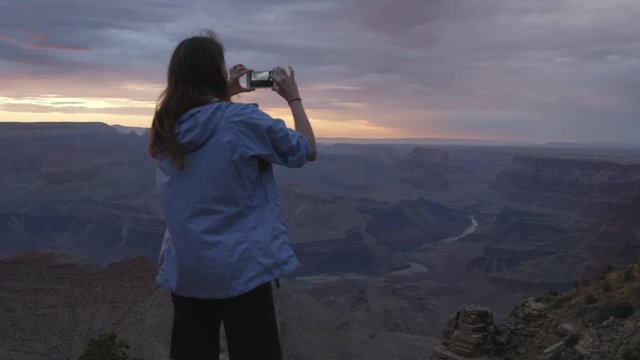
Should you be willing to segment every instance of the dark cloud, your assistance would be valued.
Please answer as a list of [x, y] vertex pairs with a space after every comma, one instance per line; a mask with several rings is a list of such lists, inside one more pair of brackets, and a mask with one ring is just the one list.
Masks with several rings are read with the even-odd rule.
[[[162, 83], [171, 51], [178, 41], [207, 27], [215, 30], [226, 45], [229, 63], [241, 62], [256, 68], [290, 64], [297, 68], [300, 82], [312, 108], [333, 110], [339, 118], [367, 119], [376, 125], [403, 128], [412, 133], [428, 136], [430, 132], [544, 140], [635, 141], [640, 129], [640, 33], [640, 3], [634, 0], [595, 1], [549, 0], [532, 1], [520, 0], [423, 0], [215, 1], [195, 0], [188, 2], [154, 0], [97, 2], [74, 0], [0, 0], [0, 75], [61, 76], [82, 79], [97, 73], [114, 74], [104, 85], [112, 87], [125, 80]], [[268, 94], [257, 93], [250, 99], [274, 105]]]

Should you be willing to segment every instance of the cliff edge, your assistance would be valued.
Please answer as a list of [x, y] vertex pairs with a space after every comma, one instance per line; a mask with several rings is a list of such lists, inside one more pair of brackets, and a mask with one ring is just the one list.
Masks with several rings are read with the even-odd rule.
[[614, 359], [631, 360], [640, 359], [640, 309], [640, 265], [632, 264], [621, 269], [606, 273], [595, 281], [581, 283], [573, 289], [564, 293], [549, 293], [541, 297], [524, 299], [502, 324], [493, 324], [493, 315], [489, 309], [477, 306], [465, 306], [451, 318], [443, 332], [442, 344], [434, 350], [433, 360], [465, 360], [469, 359], [504, 360], [526, 359], [561, 360], [601, 360]]

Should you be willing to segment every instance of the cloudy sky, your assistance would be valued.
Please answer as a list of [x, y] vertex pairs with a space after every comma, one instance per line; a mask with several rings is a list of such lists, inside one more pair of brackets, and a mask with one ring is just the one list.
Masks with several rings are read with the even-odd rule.
[[[155, 102], [164, 85], [167, 62], [177, 42], [206, 28], [216, 31], [226, 47], [228, 65], [242, 63], [255, 69], [267, 69], [280, 64], [295, 67], [301, 92], [317, 131], [320, 136], [383, 137], [432, 137], [550, 141], [640, 142], [640, 0], [192, 0], [184, 2], [179, 0], [0, 0], [0, 121], [97, 121], [134, 126], [149, 126]], [[273, 115], [287, 119], [286, 104], [269, 90], [262, 90], [234, 99], [243, 102], [257, 102]]]

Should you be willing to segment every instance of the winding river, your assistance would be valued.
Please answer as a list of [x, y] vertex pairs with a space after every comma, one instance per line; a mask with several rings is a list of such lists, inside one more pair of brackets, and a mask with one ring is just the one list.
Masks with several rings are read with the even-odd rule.
[[471, 222], [471, 225], [460, 234], [457, 236], [452, 237], [441, 240], [440, 242], [444, 242], [443, 243], [456, 241], [465, 237], [473, 233], [477, 230], [478, 224], [478, 223], [475, 218], [475, 216], [471, 216], [470, 218]]
[[[348, 273], [350, 274], [331, 275], [325, 274], [302, 276], [296, 278], [296, 279], [315, 284], [335, 281], [341, 278], [361, 279], [369, 276], [355, 273]], [[458, 235], [422, 245], [417, 249], [424, 249], [440, 243], [450, 243], [461, 239], [475, 232], [478, 227], [478, 223], [475, 218], [475, 216], [470, 216], [471, 225]], [[389, 275], [394, 276], [404, 276], [427, 272], [430, 270], [424, 265], [419, 263], [407, 261], [409, 267], [404, 269], [389, 272], [385, 276]]]
[[417, 249], [424, 249], [439, 243], [447, 243], [456, 241], [461, 239], [473, 233], [477, 230], [478, 224], [477, 219], [476, 221], [475, 216], [470, 216], [471, 225], [467, 228], [461, 233], [459, 235], [447, 238], [435, 242], [424, 244]]

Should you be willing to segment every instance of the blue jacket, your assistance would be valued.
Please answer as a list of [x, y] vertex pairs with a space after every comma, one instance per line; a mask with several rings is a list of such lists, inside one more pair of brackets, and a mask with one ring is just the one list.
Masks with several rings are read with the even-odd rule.
[[181, 296], [201, 298], [228, 298], [244, 293], [295, 270], [300, 264], [288, 242], [288, 233], [283, 218], [271, 164], [300, 167], [310, 158], [311, 150], [308, 140], [298, 132], [287, 128], [282, 120], [275, 120], [254, 105], [216, 102], [187, 111], [176, 126], [178, 141], [187, 147], [185, 169], [179, 170], [172, 159], [162, 158], [157, 161], [157, 182], [167, 225], [159, 259], [159, 270], [156, 280], [158, 284]]

